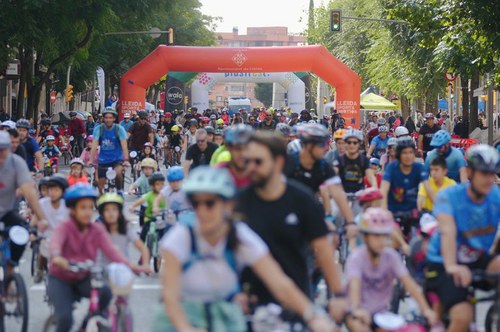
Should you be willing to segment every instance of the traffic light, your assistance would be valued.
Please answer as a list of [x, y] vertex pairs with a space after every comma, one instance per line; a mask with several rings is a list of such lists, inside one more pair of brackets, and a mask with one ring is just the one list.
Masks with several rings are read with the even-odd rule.
[[73, 100], [73, 87], [71, 84], [67, 86], [65, 92], [66, 98], [66, 102], [69, 102]]
[[341, 32], [341, 10], [333, 10], [331, 11], [330, 20], [330, 31], [333, 32]]
[[328, 101], [327, 97], [323, 97], [323, 102], [325, 105]]
[[173, 45], [174, 43], [174, 30], [171, 26], [167, 31], [168, 31], [167, 41], [167, 45]]
[[185, 96], [184, 99], [184, 104], [187, 105], [189, 100], [188, 96]]

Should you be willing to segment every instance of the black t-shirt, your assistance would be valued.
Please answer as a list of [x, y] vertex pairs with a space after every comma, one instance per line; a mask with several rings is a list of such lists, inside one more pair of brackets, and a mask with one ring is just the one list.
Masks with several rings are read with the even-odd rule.
[[23, 145], [20, 144], [16, 150], [15, 153], [16, 154], [25, 160], [26, 160], [27, 156], [26, 155], [26, 151]]
[[442, 128], [439, 125], [435, 124], [432, 128], [427, 125], [427, 123], [426, 123], [420, 128], [419, 135], [423, 135], [423, 150], [427, 152], [432, 150], [432, 148], [430, 145], [430, 143], [434, 134]]
[[[324, 219], [323, 209], [310, 190], [302, 184], [292, 180], [287, 180], [287, 186], [284, 195], [275, 201], [264, 201], [257, 195], [252, 187], [243, 190], [237, 197], [237, 211], [243, 215], [246, 222], [263, 240], [268, 245], [271, 254], [284, 271], [305, 294], [310, 297], [311, 293], [307, 259], [307, 254], [310, 242], [320, 237], [326, 236], [328, 232]], [[248, 269], [242, 274], [242, 282], [250, 284], [250, 292], [257, 296], [259, 305], [276, 301], [261, 281]]]
[[175, 124], [172, 120], [169, 124], [167, 121], [163, 121], [165, 122], [162, 122], [162, 128], [164, 128], [165, 129], [164, 134], [170, 136], [171, 134], [171, 129]]
[[218, 147], [218, 145], [212, 142], [208, 142], [207, 148], [203, 152], [199, 149], [198, 144], [194, 144], [189, 147], [186, 152], [186, 160], [192, 160], [193, 162], [191, 165], [190, 169], [193, 169], [198, 166], [203, 165], [209, 165], [212, 156], [215, 151]]
[[353, 159], [348, 158], [345, 153], [339, 159], [339, 175], [341, 179], [344, 190], [348, 193], [354, 193], [364, 188], [364, 178], [366, 170], [370, 167], [369, 161], [367, 157], [363, 154], [359, 154], [357, 158]]
[[317, 193], [321, 184], [330, 179], [336, 176], [334, 169], [329, 165], [327, 161], [323, 159], [318, 161], [314, 164], [312, 169], [305, 169], [300, 163], [298, 154], [293, 155], [289, 155], [288, 158], [284, 173], [288, 178], [293, 179], [302, 183], [311, 189], [315, 193]]
[[258, 128], [264, 130], [275, 130], [277, 124], [276, 124], [275, 120], [272, 120], [270, 124], [268, 125], [265, 120], [261, 122], [260, 123]]

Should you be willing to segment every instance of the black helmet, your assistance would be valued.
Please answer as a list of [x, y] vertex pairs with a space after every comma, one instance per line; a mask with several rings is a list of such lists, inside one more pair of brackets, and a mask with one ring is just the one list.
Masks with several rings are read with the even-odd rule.
[[69, 186], [69, 184], [65, 177], [59, 174], [55, 174], [51, 176], [50, 176], [48, 180], [48, 186], [59, 186], [63, 191], [67, 189]]
[[145, 110], [141, 110], [137, 113], [140, 119], [146, 119], [148, 118], [148, 114]]
[[403, 139], [399, 139], [396, 148], [396, 157], [399, 161], [401, 153], [405, 148], [413, 148], [411, 149], [415, 150], [415, 145], [412, 139], [404, 138]]
[[78, 114], [74, 111], [71, 111], [69, 114], [70, 117], [76, 116]]
[[191, 125], [196, 125], [196, 126], [198, 125], [198, 121], [196, 119], [192, 119], [188, 121], [187, 126], [188, 127], [193, 126]]
[[46, 176], [46, 177], [41, 178], [38, 184], [38, 190], [40, 191], [42, 186], [48, 186], [48, 184], [50, 177]]
[[151, 176], [149, 179], [149, 185], [153, 186], [156, 182], [161, 181], [165, 181], [165, 178], [161, 173], [157, 172], [152, 175]]
[[211, 126], [207, 126], [203, 128], [206, 130], [207, 134], [214, 134], [214, 128]]
[[44, 119], [41, 121], [41, 125], [43, 126], [47, 125], [51, 125], [51, 121], [48, 119]]
[[28, 130], [31, 129], [31, 125], [29, 121], [25, 119], [21, 119], [16, 122], [16, 126], [19, 130], [19, 128], [23, 128]]
[[467, 166], [472, 169], [486, 172], [491, 173], [500, 173], [500, 154], [497, 149], [489, 145], [485, 144], [478, 144], [470, 147], [467, 153]]

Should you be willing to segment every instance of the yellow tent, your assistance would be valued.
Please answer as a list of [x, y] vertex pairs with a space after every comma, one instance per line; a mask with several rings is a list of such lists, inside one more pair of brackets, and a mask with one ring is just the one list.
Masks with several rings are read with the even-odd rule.
[[374, 93], [369, 93], [361, 96], [360, 101], [361, 108], [367, 110], [397, 110], [399, 106], [397, 106], [385, 98]]

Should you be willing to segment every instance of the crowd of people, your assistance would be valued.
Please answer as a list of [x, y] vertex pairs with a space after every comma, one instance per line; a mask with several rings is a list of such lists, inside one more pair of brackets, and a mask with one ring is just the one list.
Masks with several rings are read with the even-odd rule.
[[[90, 275], [70, 272], [70, 263], [101, 260], [123, 264], [136, 273], [151, 273], [149, 252], [144, 241], [152, 225], [161, 217], [166, 226], [156, 228], [160, 240], [162, 300], [155, 317], [154, 331], [258, 331], [258, 324], [248, 319], [257, 309], [273, 304], [281, 304], [280, 320], [299, 331], [337, 331], [343, 324], [351, 331], [383, 330], [374, 317], [390, 310], [396, 281], [414, 298], [429, 325], [452, 331], [466, 331], [473, 320], [473, 305], [468, 302], [473, 269], [500, 273], [500, 191], [497, 185], [500, 168], [500, 151], [488, 145], [477, 144], [464, 151], [451, 146], [451, 126], [444, 113], [442, 122], [429, 112], [415, 124], [411, 119], [404, 122], [399, 114], [372, 114], [362, 130], [349, 127], [338, 112], [318, 117], [313, 110], [294, 113], [290, 109], [216, 110], [160, 111], [125, 113], [121, 122], [115, 109], [106, 107], [98, 116], [81, 119], [73, 112], [67, 128], [43, 119], [35, 132], [28, 120], [4, 121], [0, 127], [0, 217], [7, 226], [35, 227], [46, 238], [35, 281], [48, 277], [48, 295], [57, 320], [57, 331], [69, 331], [73, 323], [72, 312], [75, 299], [90, 296]], [[44, 156], [57, 162], [69, 143], [79, 145], [80, 156], [72, 156], [69, 176], [57, 172], [44, 178]], [[17, 205], [22, 197], [33, 211], [29, 223], [17, 213]], [[125, 216], [126, 207], [132, 212], [139, 210], [141, 231], [134, 230]], [[25, 248], [11, 242], [11, 270], [18, 264]], [[100, 304], [103, 316], [112, 296], [109, 286], [100, 288]], [[113, 168], [116, 173], [116, 192], [108, 192], [106, 173]], [[318, 303], [321, 280], [327, 285], [328, 297], [326, 303]], [[141, 196], [129, 206], [125, 206], [124, 190]], [[130, 260], [129, 247], [138, 249], [140, 262]], [[140, 174], [127, 189], [124, 180], [135, 172]], [[344, 262], [339, 258], [342, 242], [348, 250]], [[413, 243], [425, 241], [415, 256]], [[402, 257], [423, 257], [418, 263]]]

